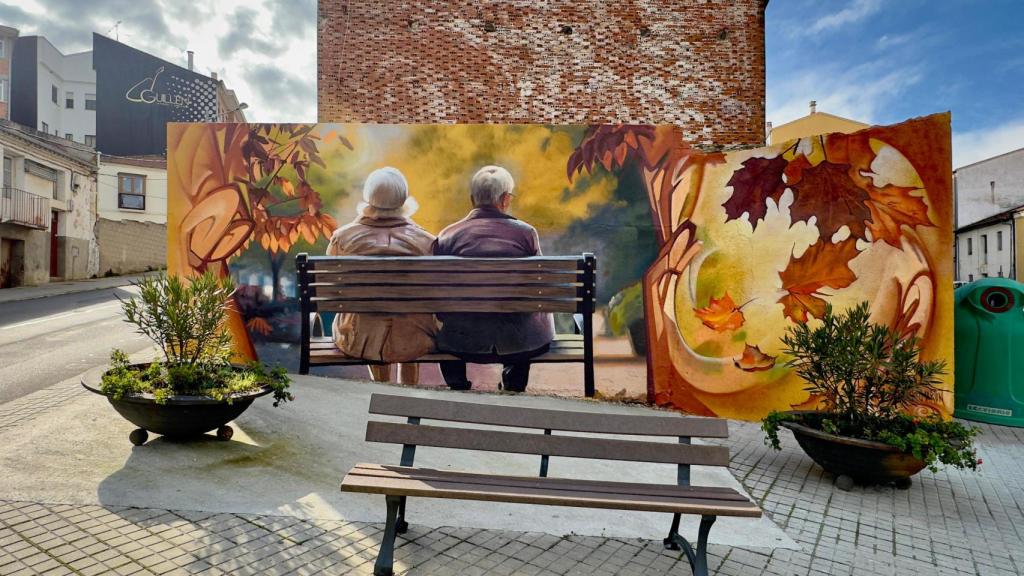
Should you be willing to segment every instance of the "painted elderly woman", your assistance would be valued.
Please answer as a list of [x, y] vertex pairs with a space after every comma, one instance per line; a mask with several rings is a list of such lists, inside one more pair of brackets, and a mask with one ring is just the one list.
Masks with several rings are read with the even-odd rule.
[[[363, 188], [363, 202], [357, 206], [358, 216], [354, 221], [341, 227], [333, 233], [327, 251], [328, 255], [344, 256], [355, 255], [378, 256], [418, 256], [431, 254], [431, 246], [435, 238], [410, 219], [417, 207], [415, 200], [410, 196], [406, 179], [400, 171], [390, 166], [373, 171], [367, 178]], [[341, 313], [335, 319], [333, 327], [334, 339], [339, 349], [348, 356], [389, 363], [369, 366], [371, 378], [375, 381], [388, 381], [391, 377], [391, 363], [399, 363], [399, 382], [413, 384], [418, 381], [418, 364], [400, 364], [415, 359], [433, 350], [437, 324], [432, 314]]]

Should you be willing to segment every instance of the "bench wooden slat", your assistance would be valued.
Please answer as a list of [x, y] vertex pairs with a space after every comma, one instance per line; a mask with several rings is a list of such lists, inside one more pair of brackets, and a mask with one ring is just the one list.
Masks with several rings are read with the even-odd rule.
[[410, 299], [431, 298], [460, 298], [493, 299], [511, 298], [558, 299], [575, 299], [577, 295], [577, 287], [572, 285], [552, 285], [520, 286], [514, 285], [492, 286], [462, 286], [356, 285], [354, 286], [314, 286], [312, 296], [316, 297], [343, 300], [402, 298]]
[[660, 416], [605, 414], [545, 409], [516, 407], [478, 403], [437, 400], [385, 394], [372, 394], [369, 412], [373, 414], [410, 417], [441, 421], [590, 433], [625, 434], [644, 436], [677, 436], [723, 438], [728, 436], [727, 421], [723, 419], [686, 417], [671, 415]]
[[505, 431], [441, 427], [370, 421], [367, 425], [365, 441], [499, 452], [642, 462], [719, 466], [729, 466], [728, 448], [717, 446], [677, 444], [585, 437], [547, 435]]
[[310, 271], [311, 286], [330, 285], [344, 286], [351, 285], [421, 285], [425, 286], [452, 285], [479, 286], [533, 285], [537, 284], [552, 285], [581, 283], [583, 276], [574, 271], [566, 272], [503, 272], [499, 273], [469, 272], [450, 272], [441, 274], [429, 271], [413, 272], [347, 273], [342, 274], [326, 271]]
[[751, 502], [727, 501], [677, 497], [651, 496], [580, 491], [571, 493], [564, 490], [510, 486], [491, 486], [477, 483], [440, 480], [425, 481], [411, 478], [385, 478], [363, 475], [357, 470], [352, 470], [343, 480], [341, 490], [351, 492], [400, 495], [415, 497], [448, 498], [470, 500], [627, 510], [724, 516], [759, 517], [762, 511]]
[[493, 486], [506, 486], [544, 488], [555, 490], [600, 492], [649, 496], [687, 497], [749, 503], [750, 499], [733, 489], [724, 487], [683, 486], [671, 485], [621, 482], [567, 478], [508, 476], [500, 475], [374, 464], [358, 464], [352, 469], [361, 475], [391, 478], [407, 477], [423, 481], [440, 480], [453, 480]]
[[339, 273], [392, 271], [403, 272], [424, 271], [432, 273], [457, 272], [511, 272], [515, 271], [536, 272], [559, 271], [575, 271], [582, 268], [582, 261], [576, 257], [476, 258], [444, 256], [397, 257], [342, 256], [344, 257], [309, 257], [310, 270], [319, 271], [329, 271]]
[[392, 313], [431, 313], [464, 312], [507, 313], [543, 312], [553, 313], [560, 312], [578, 312], [583, 302], [572, 299], [540, 299], [498, 300], [488, 299], [476, 300], [467, 298], [444, 300], [328, 300], [313, 298], [310, 303], [314, 310], [324, 312], [363, 312]]
[[[556, 334], [554, 339], [551, 344], [551, 348], [561, 350], [578, 349], [582, 349], [584, 345], [582, 335], [574, 334]], [[311, 350], [337, 350], [336, 345], [331, 337], [324, 336], [322, 337], [311, 337], [310, 342]], [[342, 352], [338, 351], [339, 355]]]
[[[347, 356], [340, 351], [330, 339], [326, 342], [320, 340], [310, 347], [310, 364], [315, 365], [352, 365], [373, 364], [374, 362]], [[532, 363], [578, 363], [582, 360], [584, 352], [582, 343], [573, 341], [564, 342], [554, 341], [547, 353], [530, 359]], [[450, 360], [459, 360], [456, 356], [444, 353], [434, 352], [417, 358], [414, 363], [433, 363]]]

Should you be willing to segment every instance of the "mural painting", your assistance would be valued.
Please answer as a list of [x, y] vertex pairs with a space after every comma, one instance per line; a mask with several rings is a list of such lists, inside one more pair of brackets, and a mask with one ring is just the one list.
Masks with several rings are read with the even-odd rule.
[[[600, 394], [649, 401], [695, 413], [754, 419], [771, 409], [815, 405], [786, 365], [779, 338], [795, 322], [815, 322], [827, 301], [840, 308], [871, 300], [873, 317], [923, 337], [926, 356], [951, 359], [952, 345], [938, 335], [951, 332], [951, 200], [948, 114], [852, 134], [815, 137], [762, 149], [713, 152], [694, 149], [670, 126], [426, 125], [284, 125], [172, 124], [168, 126], [169, 270], [183, 274], [206, 270], [233, 276], [239, 286], [231, 324], [238, 354], [297, 368], [300, 325], [295, 277], [295, 255], [351, 254], [505, 256], [596, 254], [598, 276], [595, 348], [597, 386]], [[374, 315], [339, 315], [325, 323], [342, 351], [396, 363], [432, 348], [484, 343], [485, 350], [465, 349], [470, 365], [322, 368], [320, 375], [399, 381], [423, 386], [492, 387], [500, 380], [506, 389], [581, 394], [582, 367], [538, 364], [524, 372], [515, 354], [532, 354], [551, 331], [571, 331], [572, 318], [543, 314], [512, 321], [495, 335], [461, 319], [412, 314], [385, 322], [403, 335], [395, 339]], [[475, 364], [471, 354], [488, 352], [506, 366]], [[949, 414], [952, 398], [919, 409]]]

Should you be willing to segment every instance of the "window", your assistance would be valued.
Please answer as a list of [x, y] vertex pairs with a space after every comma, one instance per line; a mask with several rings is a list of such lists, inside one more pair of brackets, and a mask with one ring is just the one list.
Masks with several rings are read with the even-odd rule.
[[95, 135], [85, 135], [84, 138], [84, 142], [87, 146], [94, 147], [95, 147], [96, 143], [96, 139]]
[[49, 132], [49, 127], [48, 123], [44, 122], [42, 122], [41, 127], [41, 131], [48, 134]]
[[994, 203], [996, 200], [995, 185], [996, 185], [995, 181], [990, 181], [990, 189], [991, 201]]
[[981, 274], [982, 278], [988, 278], [988, 274], [987, 273], [983, 273]]
[[1003, 249], [1003, 232], [1001, 231], [997, 231], [997, 251], [1002, 251]]
[[973, 238], [968, 237], [967, 242], [967, 254], [972, 256], [973, 252]]
[[66, 139], [69, 140], [73, 141], [74, 140], [73, 135], [72, 133], [66, 133], [65, 136]]
[[74, 93], [69, 91], [70, 92], [66, 92], [65, 103], [65, 107], [68, 109], [74, 109]]
[[56, 104], [58, 101], [58, 89], [55, 85], [51, 85], [51, 96], [52, 102]]
[[8, 102], [7, 90], [8, 82], [6, 79], [0, 79], [0, 102]]
[[988, 251], [987, 238], [987, 234], [981, 235], [982, 247], [983, 263], [986, 264], [988, 263]]
[[2, 186], [6, 188], [9, 187], [13, 187], [13, 162], [11, 158], [5, 157], [3, 159], [3, 175]]
[[145, 176], [132, 174], [118, 173], [118, 205], [119, 209], [145, 210]]
[[0, 38], [0, 58], [4, 58], [6, 54], [6, 50], [5, 41], [4, 39]]
[[51, 167], [29, 160], [24, 161], [25, 172], [33, 175], [38, 178], [51, 182], [51, 197], [56, 200], [64, 200], [62, 192], [58, 184], [60, 179], [59, 171]]
[[974, 276], [973, 274], [969, 274], [969, 282], [973, 282], [974, 280]]
[[87, 93], [85, 96], [84, 106], [85, 110], [96, 110], [96, 95]]

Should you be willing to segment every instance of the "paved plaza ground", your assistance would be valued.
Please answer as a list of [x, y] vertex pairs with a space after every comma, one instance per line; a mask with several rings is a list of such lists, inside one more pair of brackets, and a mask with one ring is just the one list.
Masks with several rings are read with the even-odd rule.
[[[833, 488], [830, 478], [809, 461], [785, 431], [781, 453], [764, 447], [757, 424], [730, 421], [731, 472], [796, 546], [764, 546], [763, 527], [751, 530], [715, 528], [731, 543], [710, 546], [711, 573], [799, 575], [812, 574], [1020, 574], [1024, 568], [1024, 430], [983, 425], [978, 454], [985, 461], [979, 473], [962, 473], [952, 470], [921, 474], [909, 490], [857, 487], [846, 493]], [[100, 485], [90, 495], [41, 490], [31, 498], [10, 496], [33, 493], [29, 488], [7, 489], [24, 472], [15, 461], [5, 460], [0, 475], [0, 574], [370, 574], [383, 526], [374, 522], [358, 522], [309, 514], [264, 514], [240, 511], [197, 511], [183, 498], [174, 506], [117, 505], [117, 496], [131, 501], [131, 494], [104, 494]], [[549, 509], [535, 507], [536, 527], [528, 531], [451, 527], [432, 528], [416, 522], [398, 542], [396, 569], [405, 574], [637, 574], [690, 574], [682, 553], [663, 550], [659, 541], [636, 537], [576, 535], [550, 530]], [[72, 380], [0, 406], [0, 444], [13, 454], [19, 439], [45, 447], [50, 420], [96, 400]], [[57, 478], [63, 466], [70, 475], [81, 462], [53, 447], [36, 457], [55, 460], [40, 485], [74, 486], [74, 479]], [[106, 427], [124, 443], [123, 426], [109, 407], [101, 404], [84, 419]], [[131, 450], [153, 457], [158, 451], [184, 447], [159, 442]], [[245, 414], [237, 421], [241, 430], [255, 425]], [[76, 452], [89, 452], [88, 444], [74, 447]], [[610, 513], [607, 523], [616, 524], [616, 513]], [[454, 511], [462, 502], [446, 502]], [[246, 495], [258, 501], [260, 493]], [[657, 516], [658, 526], [668, 521]]]

